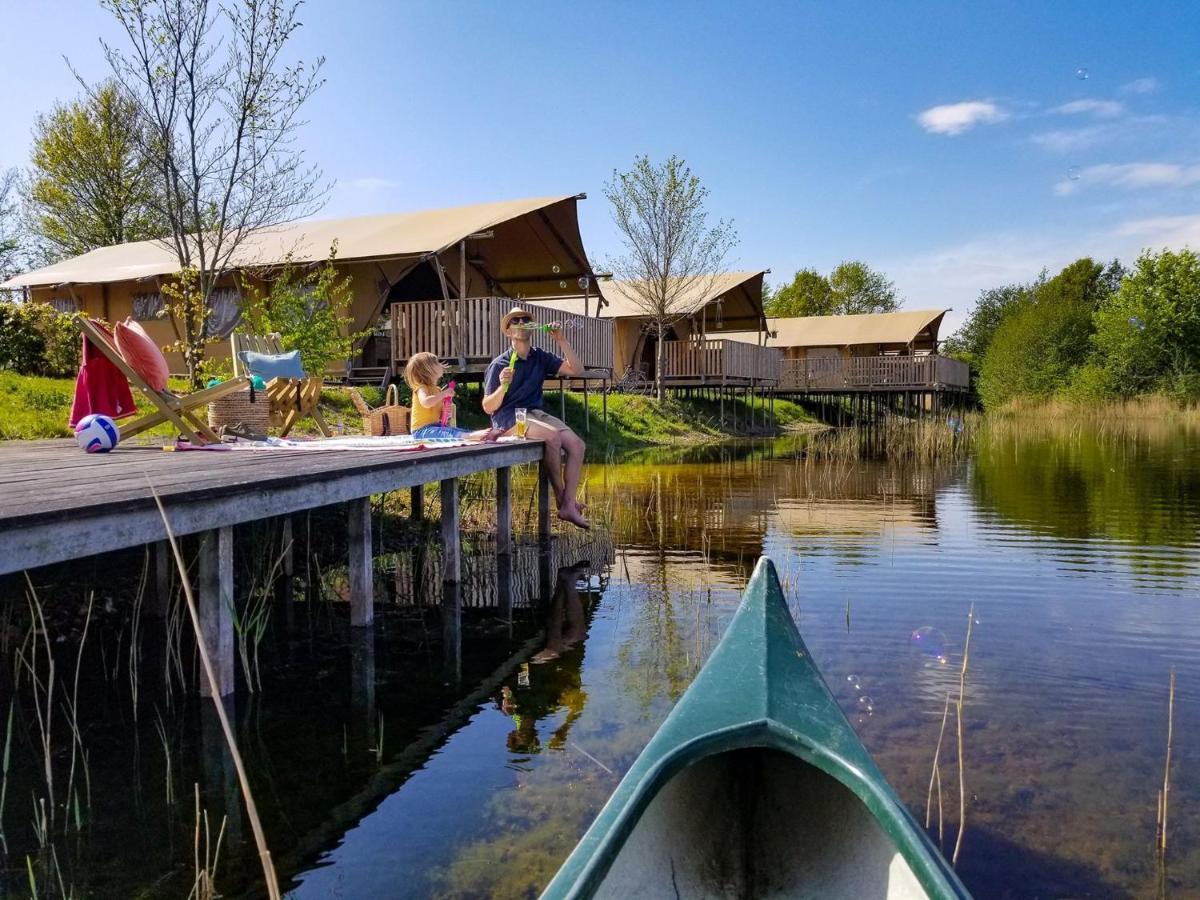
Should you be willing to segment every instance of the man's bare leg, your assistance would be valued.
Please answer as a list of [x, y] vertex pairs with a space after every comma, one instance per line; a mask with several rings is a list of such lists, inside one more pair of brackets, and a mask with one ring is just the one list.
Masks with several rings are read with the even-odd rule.
[[583, 516], [581, 509], [576, 499], [576, 495], [580, 481], [585, 449], [585, 443], [572, 431], [568, 430], [559, 433], [561, 448], [566, 458], [564, 484], [559, 507], [559, 517], [565, 520], [584, 528], [591, 526]]
[[535, 421], [528, 421], [527, 426], [527, 434], [530, 438], [544, 441], [544, 462], [551, 485], [555, 492], [556, 496], [561, 496], [564, 490], [564, 483], [562, 471], [562, 446], [559, 432], [555, 429], [541, 424]]

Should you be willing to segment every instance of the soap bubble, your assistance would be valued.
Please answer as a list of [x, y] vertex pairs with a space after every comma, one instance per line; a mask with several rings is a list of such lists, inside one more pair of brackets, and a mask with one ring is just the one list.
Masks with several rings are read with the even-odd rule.
[[560, 289], [566, 289], [567, 285], [567, 281], [560, 281], [559, 284]]
[[873, 699], [868, 695], [863, 694], [858, 699], [859, 711], [865, 714], [869, 715], [873, 713]]
[[945, 635], [939, 630], [930, 626], [921, 626], [914, 630], [910, 637], [910, 645], [918, 650], [924, 656], [945, 665], [948, 661], [947, 643]]
[[577, 283], [580, 290], [587, 290], [590, 285], [590, 278], [587, 276], [582, 276], [578, 278]]
[[861, 683], [859, 677], [855, 674], [849, 674], [845, 678], [854, 690], [861, 690]]
[[561, 271], [559, 266], [557, 265], [553, 265], [552, 268], [552, 273], [557, 274]]
[[1081, 174], [1081, 168], [1078, 166], [1070, 166], [1067, 172], [1069, 180], [1076, 181], [1080, 180]]
[[1145, 324], [1141, 318], [1134, 316], [1130, 317], [1129, 321], [1132, 326], [1139, 330], [1143, 330], [1145, 328]]
[[1089, 74], [1088, 69], [1084, 67], [1081, 67], [1076, 69], [1075, 75], [1076, 79], [1083, 81], [1089, 79]]

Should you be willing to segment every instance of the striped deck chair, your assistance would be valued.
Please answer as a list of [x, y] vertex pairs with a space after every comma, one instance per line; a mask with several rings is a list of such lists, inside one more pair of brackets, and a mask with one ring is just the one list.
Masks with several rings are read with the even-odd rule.
[[82, 317], [77, 320], [77, 326], [97, 350], [107, 358], [125, 375], [131, 386], [137, 389], [155, 407], [155, 411], [119, 426], [119, 438], [123, 440], [166, 422], [172, 423], [182, 436], [194, 444], [219, 443], [221, 439], [207, 424], [205, 414], [209, 402], [245, 388], [249, 383], [249, 378], [243, 376], [185, 395], [177, 395], [168, 390], [158, 391], [149, 386], [123, 359], [109, 333], [92, 321]]
[[[321, 377], [309, 377], [302, 380], [275, 378], [267, 382], [265, 391], [270, 403], [270, 425], [281, 429], [281, 436], [287, 436], [299, 419], [309, 415], [325, 437], [332, 436], [332, 432], [319, 410], [318, 405], [323, 381]], [[257, 335], [235, 331], [231, 336], [231, 348], [235, 375], [248, 377], [248, 373], [240, 357], [241, 352], [246, 351], [274, 355], [284, 352], [279, 334]]]

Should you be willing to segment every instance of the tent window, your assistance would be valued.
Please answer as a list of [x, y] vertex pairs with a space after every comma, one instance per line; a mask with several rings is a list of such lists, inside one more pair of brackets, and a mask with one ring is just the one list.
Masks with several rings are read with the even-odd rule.
[[133, 296], [132, 301], [132, 312], [134, 320], [145, 321], [159, 319], [164, 306], [161, 294], [157, 293], [141, 293]]
[[240, 294], [236, 288], [215, 288], [209, 298], [210, 313], [205, 325], [205, 331], [211, 337], [220, 339], [228, 337], [241, 319]]
[[82, 311], [82, 306], [77, 299], [69, 297], [55, 297], [50, 300], [50, 304], [57, 312], [65, 314], [74, 314]]

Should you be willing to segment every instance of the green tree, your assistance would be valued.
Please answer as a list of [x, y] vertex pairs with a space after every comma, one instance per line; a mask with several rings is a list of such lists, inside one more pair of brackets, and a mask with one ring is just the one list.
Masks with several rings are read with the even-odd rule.
[[85, 99], [57, 106], [47, 115], [38, 116], [34, 125], [29, 180], [26, 192], [26, 216], [30, 233], [36, 242], [38, 255], [47, 262], [109, 245], [164, 236], [166, 230], [162, 213], [161, 183], [154, 166], [143, 151], [145, 140], [136, 104], [110, 81], [93, 90]]
[[1011, 284], [982, 291], [975, 305], [958, 330], [943, 342], [943, 352], [967, 362], [976, 368], [990, 345], [997, 329], [1007, 314], [1027, 300], [1031, 291], [1036, 289], [1036, 285]]
[[290, 255], [279, 272], [271, 273], [256, 273], [261, 281], [270, 281], [270, 291], [265, 293], [252, 284], [244, 290], [243, 318], [248, 328], [258, 334], [279, 333], [285, 350], [299, 350], [306, 373], [319, 377], [332, 362], [349, 359], [357, 342], [368, 335], [369, 331], [352, 332], [353, 318], [349, 313], [353, 300], [352, 277], [339, 275], [335, 267], [337, 245], [335, 241], [326, 262], [300, 272]]
[[1019, 397], [1044, 398], [1066, 388], [1077, 369], [1088, 360], [1094, 313], [1107, 296], [1105, 268], [1086, 258], [1072, 263], [1054, 277], [1035, 286], [1009, 307], [1002, 319], [982, 359], [978, 389], [985, 406], [994, 407]]
[[834, 314], [851, 314], [884, 313], [898, 309], [900, 304], [893, 282], [861, 261], [847, 261], [839, 264], [830, 274], [829, 281], [834, 300]]
[[792, 281], [775, 291], [766, 306], [767, 315], [782, 317], [795, 317], [833, 314], [833, 293], [828, 280], [814, 269], [803, 269], [796, 272]]
[[1187, 249], [1179, 251], [1146, 252], [1139, 258], [1133, 271], [1121, 281], [1119, 289], [1101, 304], [1095, 315], [1096, 330], [1093, 340], [1096, 351], [1096, 361], [1107, 373], [1110, 385], [1118, 392], [1126, 395], [1155, 390], [1168, 390], [1195, 401], [1200, 385], [1200, 255]]
[[773, 316], [807, 316], [893, 312], [900, 304], [894, 285], [886, 276], [873, 270], [862, 261], [845, 261], [833, 269], [828, 278], [811, 268], [799, 270], [791, 282], [776, 291], [769, 302], [767, 313]]

